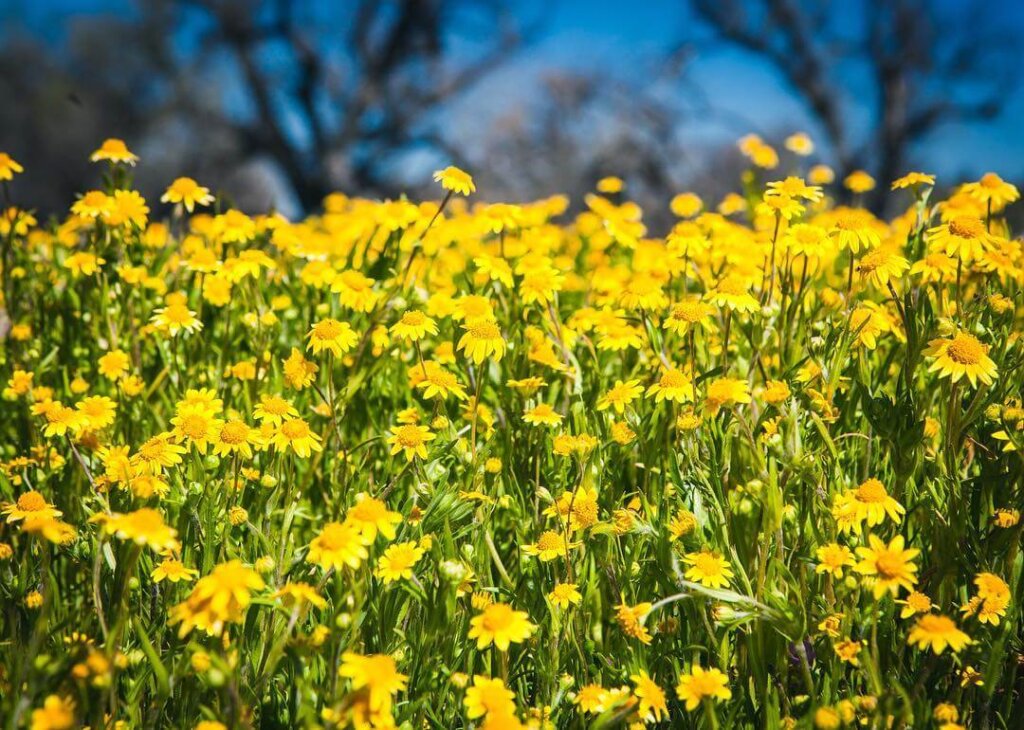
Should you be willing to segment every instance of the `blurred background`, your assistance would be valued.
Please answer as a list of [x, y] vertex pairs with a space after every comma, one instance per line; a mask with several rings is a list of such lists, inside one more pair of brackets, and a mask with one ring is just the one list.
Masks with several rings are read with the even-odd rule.
[[[472, 172], [483, 200], [529, 200], [564, 191], [577, 201], [604, 175], [619, 175], [656, 224], [674, 193], [692, 188], [712, 203], [736, 186], [743, 161], [734, 142], [745, 133], [757, 133], [781, 152], [778, 177], [815, 161], [830, 164], [839, 178], [861, 167], [881, 181], [870, 204], [881, 211], [889, 181], [912, 169], [937, 173], [947, 186], [992, 170], [1017, 183], [1024, 174], [1024, 90], [1021, 85], [1024, 2], [937, 0], [646, 0], [627, 2], [582, 0], [0, 0], [0, 147], [26, 166], [16, 196], [44, 213], [64, 213], [76, 193], [98, 184], [87, 155], [107, 136], [122, 137], [142, 159], [135, 180], [153, 205], [172, 177], [189, 174], [250, 213], [275, 208], [293, 217], [315, 210], [328, 191], [373, 196], [437, 196], [429, 173], [449, 163]], [[814, 155], [801, 161], [783, 149], [782, 140], [799, 130], [815, 141]]]

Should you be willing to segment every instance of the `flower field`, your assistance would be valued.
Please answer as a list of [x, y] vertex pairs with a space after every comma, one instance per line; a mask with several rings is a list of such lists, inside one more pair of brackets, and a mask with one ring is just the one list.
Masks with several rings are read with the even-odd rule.
[[[471, 175], [452, 166], [436, 173], [436, 202], [332, 196], [303, 221], [240, 212], [191, 178], [178, 178], [149, 203], [131, 185], [138, 159], [122, 140], [107, 140], [94, 154], [96, 184], [47, 221], [17, 195], [21, 165], [0, 152], [3, 321], [0, 325], [0, 715], [6, 728], [617, 728], [1024, 728], [1021, 534], [1024, 355], [1020, 335], [1024, 255], [1006, 220], [1018, 190], [993, 173], [960, 186], [917, 171], [890, 182], [809, 165], [810, 140], [795, 134], [781, 153], [753, 135], [739, 142], [751, 168], [722, 201], [684, 192], [667, 202], [677, 222], [659, 238], [618, 178], [603, 178], [584, 202], [555, 197], [525, 204], [479, 203]], [[877, 218], [865, 202], [878, 185], [899, 215]]]

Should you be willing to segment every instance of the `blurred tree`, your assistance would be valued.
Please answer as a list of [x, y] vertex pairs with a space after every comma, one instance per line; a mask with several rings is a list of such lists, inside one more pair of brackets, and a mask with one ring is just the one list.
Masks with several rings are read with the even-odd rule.
[[[775, 70], [791, 92], [801, 99], [824, 135], [841, 177], [858, 168], [866, 169], [878, 179], [876, 204], [891, 180], [907, 171], [912, 149], [943, 123], [993, 119], [1003, 109], [1019, 79], [1020, 46], [1012, 29], [999, 22], [1003, 14], [984, 0], [944, 3], [927, 0], [863, 0], [822, 2], [817, 0], [684, 0], [700, 21], [685, 32], [681, 44], [695, 44], [706, 50], [725, 44], [754, 54]], [[866, 125], [861, 117], [866, 106], [871, 117]]]
[[323, 2], [319, 0], [142, 0], [131, 16], [88, 15], [71, 22], [67, 48], [57, 52], [41, 40], [10, 36], [0, 49], [0, 98], [20, 100], [18, 104], [0, 105], [0, 124], [8, 137], [7, 148], [30, 169], [47, 171], [21, 188], [24, 196], [51, 210], [64, 208], [87, 176], [85, 157], [105, 136], [122, 135], [143, 153], [147, 164], [139, 168], [140, 184], [164, 182], [173, 174], [194, 174], [215, 187], [231, 189], [237, 202], [265, 208], [267, 191], [252, 190], [254, 180], [273, 181], [294, 195], [300, 209], [311, 210], [333, 189], [357, 190], [362, 194], [395, 194], [399, 188], [388, 166], [396, 155], [413, 150], [434, 152], [439, 158], [460, 162], [460, 153], [441, 130], [438, 111], [506, 61], [537, 30], [540, 21], [524, 22], [522, 2], [514, 14], [502, 0], [361, 0], [357, 2]]

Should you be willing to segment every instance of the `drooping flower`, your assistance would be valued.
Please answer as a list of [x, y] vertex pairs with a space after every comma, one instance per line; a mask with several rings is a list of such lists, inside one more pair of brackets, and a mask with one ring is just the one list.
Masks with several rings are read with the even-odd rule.
[[434, 172], [433, 177], [435, 181], [440, 183], [443, 189], [466, 196], [476, 191], [476, 187], [472, 178], [469, 174], [457, 167], [453, 166], [449, 166], [441, 170]]
[[213, 202], [214, 197], [207, 188], [199, 185], [194, 179], [187, 177], [178, 177], [169, 186], [161, 198], [161, 202], [183, 205], [190, 214], [196, 206], [206, 206]]

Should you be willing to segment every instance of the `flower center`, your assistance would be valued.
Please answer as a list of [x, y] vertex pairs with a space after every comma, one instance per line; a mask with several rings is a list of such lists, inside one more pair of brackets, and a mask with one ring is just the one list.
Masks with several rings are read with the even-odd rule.
[[471, 324], [469, 328], [470, 334], [475, 338], [485, 340], [500, 338], [500, 331], [498, 327], [495, 323], [488, 321]]
[[884, 578], [891, 579], [901, 575], [904, 567], [904, 563], [900, 556], [894, 553], [888, 552], [883, 552], [877, 556], [875, 563], [878, 574]]
[[296, 420], [289, 420], [281, 426], [281, 433], [289, 439], [292, 440], [304, 437], [308, 434], [309, 431], [307, 426], [303, 422]]
[[187, 437], [191, 439], [197, 439], [201, 438], [205, 435], [207, 423], [204, 417], [197, 415], [192, 415], [183, 420], [181, 428]]
[[339, 322], [332, 319], [328, 319], [316, 324], [313, 331], [316, 338], [322, 340], [332, 340], [338, 337], [341, 333], [341, 327]]
[[883, 484], [878, 479], [869, 479], [858, 488], [856, 494], [858, 499], [862, 502], [869, 502], [874, 503], [883, 502], [888, 496], [887, 492]]
[[663, 374], [659, 384], [664, 388], [677, 388], [684, 387], [687, 383], [686, 377], [676, 370], [671, 370]]
[[977, 364], [984, 355], [984, 349], [980, 342], [972, 336], [965, 334], [958, 334], [949, 345], [947, 351], [950, 358], [959, 364], [966, 365], [970, 365]]
[[247, 425], [239, 421], [232, 421], [225, 424], [220, 433], [220, 440], [226, 444], [235, 445], [242, 443], [247, 439], [249, 430]]
[[538, 549], [542, 551], [561, 551], [562, 543], [560, 536], [552, 531], [547, 531], [540, 536], [537, 542]]
[[47, 506], [45, 498], [38, 492], [32, 490], [21, 495], [18, 499], [17, 503], [20, 510], [32, 512], [45, 510]]
[[949, 233], [960, 238], [973, 239], [979, 238], [984, 232], [984, 227], [980, 219], [962, 216], [953, 219], [949, 222], [948, 227]]
[[422, 435], [417, 427], [412, 425], [405, 425], [396, 434], [398, 442], [402, 447], [407, 448], [419, 446], [423, 442]]
[[487, 609], [484, 615], [482, 623], [485, 628], [492, 633], [504, 630], [510, 626], [512, 621], [511, 608], [504, 605], [493, 605]]

